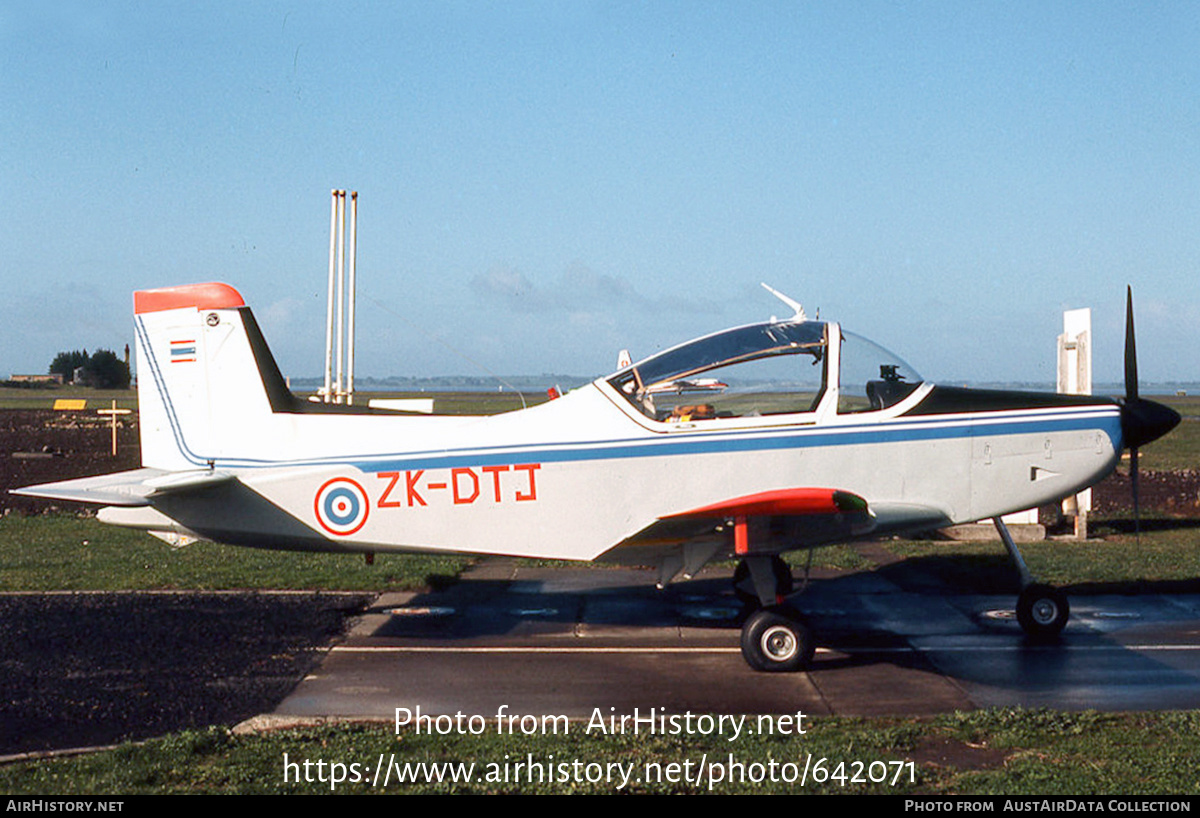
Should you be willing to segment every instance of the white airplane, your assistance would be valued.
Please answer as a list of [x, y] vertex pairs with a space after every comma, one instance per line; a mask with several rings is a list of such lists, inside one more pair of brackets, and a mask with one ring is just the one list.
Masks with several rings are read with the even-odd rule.
[[729, 385], [715, 378], [686, 378], [655, 385], [648, 390], [650, 394], [671, 393], [708, 392], [721, 392], [729, 388]]
[[[751, 667], [766, 671], [803, 669], [813, 655], [813, 635], [801, 616], [785, 602], [793, 581], [780, 553], [859, 538], [994, 518], [1024, 582], [1016, 609], [1030, 635], [1058, 634], [1068, 620], [1068, 602], [1059, 590], [1032, 581], [999, 516], [1064, 498], [1112, 472], [1124, 447], [1135, 448], [1165, 433], [1180, 420], [1172, 410], [1137, 397], [1131, 317], [1127, 333], [1126, 400], [942, 387], [923, 381], [904, 361], [834, 323], [807, 319], [794, 301], [795, 316], [721, 331], [663, 351], [542, 405], [495, 416], [463, 417], [416, 415], [304, 401], [290, 393], [253, 316], [236, 289], [212, 283], [137, 292], [134, 296], [143, 469], [28, 487], [22, 495], [102, 504], [101, 521], [148, 531], [176, 544], [202, 539], [244, 546], [310, 551], [466, 553], [658, 565], [660, 586], [717, 558], [738, 558], [735, 586], [753, 607], [742, 628], [741, 649]], [[701, 375], [758, 387], [705, 394], [705, 404], [681, 406], [656, 387]]]

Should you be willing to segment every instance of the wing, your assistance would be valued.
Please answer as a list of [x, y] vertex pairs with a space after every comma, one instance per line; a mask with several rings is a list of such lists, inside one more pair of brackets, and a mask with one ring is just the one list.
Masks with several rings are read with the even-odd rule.
[[166, 471], [150, 467], [100, 476], [41, 484], [12, 490], [12, 494], [63, 501], [70, 501], [124, 507], [149, 506], [153, 498], [175, 493], [199, 490], [235, 480], [236, 476], [229, 472], [208, 469], [183, 471]]
[[950, 516], [941, 509], [917, 504], [881, 502], [872, 504], [857, 494], [839, 489], [806, 487], [776, 490], [739, 497], [682, 512], [666, 515], [614, 547], [599, 559], [618, 563], [670, 565], [670, 569], [692, 574], [710, 559], [752, 554], [776, 554], [791, 550], [815, 547], [869, 536], [940, 527], [951, 524]]

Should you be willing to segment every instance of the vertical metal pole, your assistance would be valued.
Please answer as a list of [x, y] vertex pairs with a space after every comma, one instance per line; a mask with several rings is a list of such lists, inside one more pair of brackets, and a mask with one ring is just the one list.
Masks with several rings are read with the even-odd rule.
[[354, 380], [355, 340], [355, 302], [356, 280], [356, 234], [357, 212], [357, 192], [353, 191], [351, 197], [349, 268], [348, 285], [349, 291], [347, 339], [347, 403], [353, 404]]
[[341, 403], [344, 394], [343, 389], [343, 367], [345, 281], [345, 190], [339, 190], [338, 234], [337, 287], [336, 365], [335, 388], [335, 403]]
[[334, 319], [335, 254], [336, 244], [336, 228], [337, 206], [338, 199], [337, 190], [331, 190], [331, 199], [330, 244], [329, 259], [329, 274], [327, 300], [327, 318], [324, 387], [323, 401], [327, 403], [331, 401], [331, 389]]

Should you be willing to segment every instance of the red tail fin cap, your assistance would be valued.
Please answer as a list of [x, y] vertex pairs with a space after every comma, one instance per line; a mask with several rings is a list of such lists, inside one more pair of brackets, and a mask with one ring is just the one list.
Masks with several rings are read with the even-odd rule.
[[134, 292], [134, 304], [135, 314], [140, 314], [182, 308], [193, 307], [199, 310], [243, 307], [245, 303], [239, 292], [229, 285], [216, 282], [202, 283]]

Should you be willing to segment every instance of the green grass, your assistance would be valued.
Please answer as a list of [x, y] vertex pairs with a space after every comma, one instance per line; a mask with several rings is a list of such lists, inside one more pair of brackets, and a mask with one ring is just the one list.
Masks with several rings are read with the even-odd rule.
[[104, 390], [68, 385], [59, 387], [45, 388], [28, 388], [0, 387], [0, 409], [52, 409], [55, 401], [59, 399], [84, 399], [88, 401], [86, 411], [91, 411], [103, 408], [110, 408], [113, 400], [117, 401], [118, 408], [136, 410], [138, 406], [136, 389], [112, 390]]
[[811, 566], [813, 570], [821, 569], [826, 570], [851, 571], [870, 570], [874, 563], [863, 557], [853, 546], [840, 544], [821, 548], [808, 552], [794, 551], [783, 554], [783, 558], [792, 568], [798, 579], [809, 562], [809, 554], [812, 556]]
[[1200, 396], [1176, 397], [1153, 396], [1152, 399], [1169, 406], [1182, 415], [1182, 422], [1165, 437], [1151, 443], [1139, 450], [1139, 468], [1162, 471], [1200, 469]]
[[57, 515], [33, 517], [11, 514], [0, 519], [0, 591], [191, 589], [285, 589], [382, 591], [420, 589], [455, 577], [472, 561], [467, 557], [379, 554], [369, 567], [362, 555], [283, 552], [200, 543], [174, 550], [147, 533], [105, 525], [92, 518]]
[[1023, 710], [1018, 708], [982, 710], [956, 714], [939, 719], [956, 739], [974, 745], [984, 744], [1005, 753], [1004, 767], [963, 772], [955, 777], [956, 791], [982, 795], [1045, 795], [1200, 794], [1200, 730], [1200, 715], [1197, 711], [1145, 713], [1067, 713], [1050, 710]]
[[1166, 396], [1144, 396], [1151, 399], [1165, 404], [1169, 406], [1186, 418], [1200, 419], [1200, 396], [1188, 396], [1168, 395]]
[[[212, 794], [433, 793], [616, 793], [615, 782], [575, 780], [573, 763], [632, 766], [635, 777], [624, 793], [874, 793], [1086, 795], [1194, 794], [1200, 792], [1200, 714], [1189, 712], [1118, 714], [1013, 709], [978, 710], [926, 719], [806, 717], [804, 735], [721, 735], [607, 735], [585, 732], [586, 722], [571, 722], [569, 734], [497, 735], [492, 720], [483, 735], [428, 736], [405, 730], [398, 734], [388, 725], [353, 724], [289, 729], [253, 735], [234, 735], [224, 728], [190, 731], [81, 757], [18, 763], [0, 767], [0, 790], [10, 795], [197, 793]], [[399, 763], [474, 764], [476, 774], [470, 783], [436, 782], [424, 774], [419, 782], [373, 789], [369, 782], [379, 758], [392, 759]], [[529, 759], [568, 766], [550, 768], [566, 781], [513, 782], [514, 765]], [[330, 783], [328, 772], [332, 763], [360, 765], [360, 782]], [[803, 789], [798, 782], [755, 780], [774, 761], [779, 778], [798, 776], [811, 756], [809, 779]], [[666, 770], [668, 765], [694, 773], [691, 781], [646, 780], [646, 770]], [[887, 782], [852, 781], [855, 762], [872, 763]], [[722, 780], [694, 779], [702, 759], [725, 765]], [[311, 778], [317, 778], [316, 762], [325, 761], [326, 780], [296, 781], [307, 759]], [[729, 780], [728, 763], [732, 757], [746, 771], [743, 780]], [[290, 781], [284, 781], [284, 754], [294, 766]]]
[[[199, 590], [256, 589], [343, 590], [385, 591], [418, 589], [451, 581], [473, 562], [471, 557], [389, 554], [376, 554], [374, 566], [367, 566], [362, 555], [286, 552], [219, 545], [201, 542], [176, 550], [143, 532], [102, 524], [93, 518], [63, 514], [32, 516], [13, 514], [0, 518], [0, 591], [195, 589]], [[840, 545], [815, 550], [811, 567], [824, 570], [869, 570], [872, 564], [849, 546]], [[808, 561], [807, 553], [795, 552], [785, 555], [799, 575]], [[532, 565], [578, 567], [580, 562], [519, 560]]]
[[[1200, 583], [1200, 526], [1192, 527], [1188, 521], [1146, 519], [1140, 538], [1131, 533], [1118, 533], [1110, 524], [1092, 517], [1091, 535], [1104, 537], [1085, 541], [1045, 541], [1019, 544], [1020, 550], [1032, 574], [1040, 581], [1063, 586], [1071, 592], [1135, 592], [1150, 584]], [[938, 540], [897, 540], [884, 543], [886, 549], [907, 562], [885, 570], [914, 574], [931, 574], [960, 593], [1005, 593], [1018, 591], [1017, 573], [1000, 542], [967, 543]]]
[[[369, 567], [361, 555], [284, 552], [199, 543], [175, 550], [145, 533], [98, 523], [94, 518], [65, 515], [24, 516], [13, 514], [0, 518], [0, 591], [191, 589], [235, 589], [390, 590], [424, 588], [455, 577], [473, 561], [469, 557], [379, 554]], [[1077, 593], [1089, 585], [1110, 586], [1194, 581], [1200, 578], [1200, 528], [1183, 521], [1147, 519], [1140, 539], [1093, 517], [1092, 533], [1105, 537], [1084, 542], [1050, 541], [1021, 544], [1022, 553], [1032, 572], [1043, 581], [1069, 586]], [[962, 592], [1010, 592], [1016, 576], [1000, 543], [895, 540], [882, 543], [884, 548], [912, 564], [898, 570], [932, 574]], [[813, 551], [813, 569], [848, 571], [873, 570], [873, 563], [852, 546], [838, 545]], [[784, 555], [798, 575], [807, 563], [808, 552], [794, 552]], [[575, 563], [529, 561], [539, 565], [579, 565]]]

